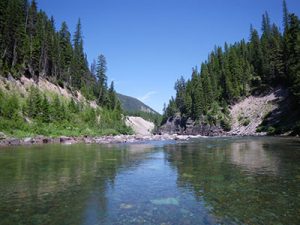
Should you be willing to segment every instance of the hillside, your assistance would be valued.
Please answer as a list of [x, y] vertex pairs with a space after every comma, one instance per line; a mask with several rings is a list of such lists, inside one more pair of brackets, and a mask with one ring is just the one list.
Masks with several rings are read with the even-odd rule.
[[55, 26], [55, 17], [49, 17], [43, 10], [38, 8], [36, 1], [10, 0], [0, 0], [0, 80], [0, 131], [5, 135], [17, 137], [41, 135], [48, 136], [83, 136], [88, 135], [92, 136], [110, 134], [131, 133], [131, 129], [126, 126], [121, 107], [114, 88], [114, 83], [107, 84], [107, 64], [105, 56], [101, 53], [90, 65], [87, 59], [87, 55], [84, 49], [84, 44], [81, 19], [78, 19], [74, 34], [71, 33], [66, 22], [62, 22], [60, 26]]
[[38, 81], [22, 76], [18, 79], [14, 79], [11, 75], [7, 78], [0, 76], [0, 130], [2, 137], [8, 136], [17, 137], [30, 137], [39, 135], [43, 135], [48, 137], [65, 136], [94, 136], [125, 133], [131, 133], [131, 129], [126, 126], [121, 114], [118, 110], [112, 110], [99, 106], [95, 100], [89, 100], [79, 91], [75, 89], [62, 87], [51, 82], [44, 78], [40, 78]]
[[205, 61], [201, 64], [200, 69], [193, 67], [191, 78], [186, 80], [182, 77], [175, 82], [176, 95], [169, 100], [169, 104], [164, 111], [162, 128], [173, 132], [190, 133], [206, 135], [220, 135], [220, 128], [224, 132], [232, 131], [228, 134], [245, 135], [255, 134], [256, 130], [271, 134], [287, 134], [300, 135], [300, 50], [300, 21], [298, 16], [293, 13], [289, 13], [284, 1], [283, 14], [283, 29], [272, 23], [267, 12], [263, 13], [261, 33], [251, 26], [249, 40], [240, 40], [231, 45], [225, 42], [224, 47], [216, 46]]
[[122, 109], [126, 112], [132, 113], [139, 112], [143, 112], [155, 114], [159, 114], [157, 112], [150, 107], [145, 104], [139, 100], [133, 97], [128, 96], [124, 95], [118, 93], [117, 95], [121, 103]]
[[292, 105], [293, 100], [290, 95], [288, 89], [281, 87], [277, 87], [264, 94], [248, 96], [241, 100], [229, 106], [227, 120], [230, 127], [226, 130], [219, 121], [215, 124], [212, 123], [208, 123], [207, 117], [203, 116], [199, 121], [195, 121], [190, 118], [183, 117], [178, 113], [174, 116], [169, 118], [160, 128], [160, 133], [167, 133], [171, 134], [176, 133], [194, 135], [200, 134], [206, 136], [220, 136], [224, 135], [235, 136], [249, 136], [272, 135], [276, 135], [280, 134], [285, 135], [297, 135], [299, 131], [296, 122], [300, 117], [300, 112]]

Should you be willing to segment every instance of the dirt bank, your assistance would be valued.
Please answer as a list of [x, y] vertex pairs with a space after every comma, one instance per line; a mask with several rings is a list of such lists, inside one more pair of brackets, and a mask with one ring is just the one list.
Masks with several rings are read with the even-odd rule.
[[259, 125], [261, 124], [268, 114], [278, 108], [278, 102], [287, 97], [287, 91], [281, 88], [279, 88], [264, 96], [250, 96], [246, 98], [238, 103], [232, 106], [230, 110], [231, 122], [232, 125], [231, 130], [227, 135], [266, 135], [266, 133], [257, 133], [256, 131]]
[[135, 133], [135, 134], [140, 135], [151, 135], [152, 132], [155, 126], [154, 123], [147, 121], [140, 117], [136, 117], [130, 116], [126, 118], [126, 125], [132, 128]]

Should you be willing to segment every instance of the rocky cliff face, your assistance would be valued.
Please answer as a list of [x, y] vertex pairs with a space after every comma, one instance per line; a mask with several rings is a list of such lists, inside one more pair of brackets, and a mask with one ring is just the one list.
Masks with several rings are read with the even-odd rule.
[[[282, 116], [288, 109], [288, 104], [283, 106], [282, 103], [286, 102], [287, 104], [288, 90], [282, 88], [278, 88], [264, 95], [253, 96], [249, 96], [231, 107], [230, 111], [231, 123], [231, 131], [227, 134], [232, 135], [264, 135], [268, 132], [257, 132], [258, 127], [264, 123], [267, 127], [276, 126], [276, 122], [280, 122]], [[271, 117], [275, 118], [273, 122], [270, 118]]]
[[198, 123], [189, 118], [183, 118], [178, 115], [175, 115], [175, 116], [168, 118], [167, 122], [163, 125], [160, 127], [159, 132], [162, 133], [175, 134], [188, 135], [192, 135], [213, 136], [219, 136], [224, 134], [225, 133], [221, 127], [217, 125], [212, 125], [206, 124], [202, 122]]
[[211, 125], [206, 123], [204, 118], [199, 121], [194, 121], [188, 118], [183, 118], [178, 114], [169, 118], [165, 124], [160, 127], [159, 133], [180, 134], [192, 135], [215, 136], [225, 135], [234, 136], [275, 135], [297, 135], [297, 126], [300, 127], [295, 121], [299, 121], [299, 111], [294, 109], [293, 109], [291, 100], [287, 89], [279, 87], [263, 95], [253, 95], [246, 98], [235, 104], [230, 106], [231, 130], [226, 132], [222, 128], [220, 125]]

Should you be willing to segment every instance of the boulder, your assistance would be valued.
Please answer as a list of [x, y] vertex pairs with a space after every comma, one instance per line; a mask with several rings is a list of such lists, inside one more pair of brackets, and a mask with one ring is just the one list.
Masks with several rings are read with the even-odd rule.
[[69, 137], [61, 136], [60, 139], [60, 143], [68, 145], [69, 144], [73, 144], [77, 142], [76, 139], [72, 138], [74, 137]]
[[34, 142], [33, 138], [29, 137], [28, 138], [24, 138], [23, 140], [23, 144], [28, 145], [35, 143]]

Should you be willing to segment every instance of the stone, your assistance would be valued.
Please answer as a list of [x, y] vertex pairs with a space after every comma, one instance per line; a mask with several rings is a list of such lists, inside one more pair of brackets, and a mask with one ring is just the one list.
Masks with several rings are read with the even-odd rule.
[[25, 144], [33, 144], [34, 142], [33, 138], [29, 137], [25, 138], [23, 140], [24, 145]]
[[7, 136], [2, 132], [0, 132], [0, 140], [3, 140], [7, 138]]
[[122, 203], [120, 206], [121, 209], [129, 209], [133, 208], [133, 205], [129, 204]]
[[73, 144], [77, 142], [74, 138], [70, 137], [67, 137], [63, 136], [61, 137], [60, 138], [60, 143], [68, 145]]
[[157, 199], [151, 200], [151, 203], [157, 205], [173, 205], [177, 206], [179, 205], [179, 201], [175, 198], [160, 198], [162, 199]]

